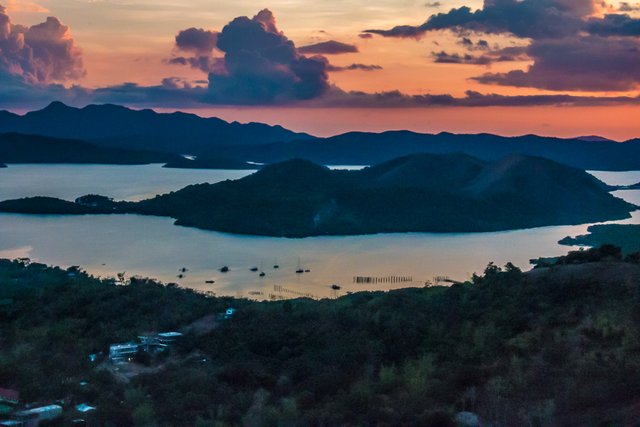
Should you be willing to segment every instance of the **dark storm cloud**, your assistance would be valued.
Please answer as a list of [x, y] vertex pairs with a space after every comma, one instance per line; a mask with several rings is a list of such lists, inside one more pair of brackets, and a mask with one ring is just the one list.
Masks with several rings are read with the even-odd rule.
[[217, 103], [252, 104], [265, 104], [317, 98], [325, 93], [329, 88], [327, 69], [327, 61], [323, 58], [307, 57], [299, 53], [293, 42], [277, 29], [275, 18], [271, 12], [265, 9], [252, 18], [244, 17], [236, 18], [223, 28], [218, 37], [217, 48], [224, 53], [224, 70], [215, 70], [209, 74], [209, 86], [208, 101]]
[[0, 73], [18, 76], [25, 82], [31, 84], [46, 84], [54, 82], [63, 82], [78, 79], [85, 75], [81, 51], [76, 47], [73, 39], [70, 35], [68, 26], [63, 25], [56, 17], [49, 17], [45, 22], [29, 27], [13, 24], [4, 7], [0, 5]]
[[358, 47], [354, 45], [340, 42], [332, 40], [324, 42], [311, 45], [303, 46], [298, 49], [298, 52], [305, 54], [334, 54], [357, 53], [359, 52]]
[[626, 14], [608, 14], [603, 18], [593, 18], [588, 21], [586, 29], [590, 34], [605, 36], [640, 36], [640, 19], [633, 18]]
[[193, 52], [199, 54], [210, 54], [212, 50], [216, 47], [217, 39], [217, 33], [199, 28], [192, 28], [194, 27], [181, 31], [176, 35], [175, 40], [176, 47], [180, 50], [184, 51]]
[[535, 61], [526, 71], [516, 70], [505, 73], [487, 74], [474, 79], [482, 83], [521, 87], [529, 87], [552, 90], [615, 91], [627, 91], [635, 89], [640, 82], [640, 40], [633, 38], [609, 38], [593, 36], [536, 41], [527, 49], [527, 54]]

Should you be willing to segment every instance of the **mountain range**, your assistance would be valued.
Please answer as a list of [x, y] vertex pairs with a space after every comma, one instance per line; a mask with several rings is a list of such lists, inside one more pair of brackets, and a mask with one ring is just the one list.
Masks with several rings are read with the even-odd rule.
[[407, 131], [390, 131], [381, 133], [353, 132], [327, 138], [252, 146], [237, 146], [212, 149], [202, 155], [202, 159], [219, 156], [241, 158], [248, 161], [263, 163], [272, 163], [295, 158], [303, 158], [322, 164], [345, 165], [366, 165], [379, 163], [404, 155], [416, 153], [444, 154], [451, 153], [462, 153], [489, 161], [495, 161], [508, 155], [517, 154], [541, 157], [585, 170], [609, 170], [613, 171], [640, 170], [640, 140], [633, 140], [622, 143], [606, 140], [594, 140], [566, 139], [528, 135], [513, 137], [506, 137], [489, 134], [454, 134], [450, 133], [424, 134]]
[[[407, 131], [392, 131], [380, 133], [352, 132], [325, 138], [320, 138], [274, 126], [257, 123], [229, 123], [216, 118], [206, 118], [184, 113], [157, 113], [151, 110], [134, 110], [115, 105], [90, 105], [83, 108], [72, 108], [57, 101], [41, 110], [20, 115], [0, 110], [0, 133], [17, 133], [83, 141], [99, 147], [194, 155], [197, 161], [174, 158], [168, 161], [170, 167], [191, 168], [252, 168], [251, 163], [268, 164], [294, 159], [306, 159], [319, 164], [350, 165], [371, 165], [415, 153], [447, 154], [462, 153], [487, 161], [496, 161], [508, 155], [516, 154], [542, 157], [584, 170], [608, 170], [613, 171], [640, 170], [640, 139], [618, 142], [597, 136], [585, 136], [568, 139], [530, 135], [507, 137], [488, 134], [454, 134], [450, 133], [426, 134]], [[47, 154], [41, 160], [60, 161], [59, 157]], [[63, 144], [52, 140], [50, 145]]]
[[346, 235], [397, 232], [475, 232], [527, 228], [540, 226], [583, 223], [628, 218], [637, 207], [611, 195], [609, 187], [586, 172], [545, 159], [518, 155], [508, 156], [496, 162], [488, 162], [462, 154], [434, 155], [417, 153], [357, 171], [332, 170], [305, 160], [291, 160], [268, 166], [257, 172], [239, 180], [188, 186], [181, 190], [138, 202], [114, 202], [105, 197], [85, 196], [74, 203], [57, 199], [35, 198], [0, 202], [0, 211], [19, 213], [82, 214], [109, 213], [133, 213], [176, 218], [176, 224], [211, 230], [247, 234], [289, 237], [301, 237], [321, 235]]
[[5, 111], [0, 111], [0, 134], [10, 132], [59, 138], [84, 140], [101, 146], [131, 149], [162, 151], [178, 154], [196, 154], [215, 146], [257, 145], [267, 143], [309, 139], [309, 135], [290, 131], [279, 126], [273, 126], [257, 123], [240, 124], [236, 122], [230, 123], [217, 118], [202, 118], [196, 115], [177, 112], [168, 114], [155, 112], [151, 110], [134, 110], [124, 107], [110, 104], [100, 105], [90, 105], [83, 108], [74, 108], [59, 102], [53, 102], [44, 109], [20, 115]]

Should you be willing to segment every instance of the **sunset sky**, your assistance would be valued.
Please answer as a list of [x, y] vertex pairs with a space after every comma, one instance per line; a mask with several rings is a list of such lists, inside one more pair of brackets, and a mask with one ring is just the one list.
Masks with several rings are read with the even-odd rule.
[[490, 132], [510, 135], [531, 133], [562, 136], [597, 134], [621, 140], [640, 136], [640, 3], [581, 0], [489, 0], [485, 1], [351, 0], [334, 1], [272, 0], [267, 3], [239, 0], [0, 0], [0, 107], [20, 112], [43, 106], [55, 99], [80, 106], [90, 103], [114, 102], [136, 108], [149, 107], [164, 111], [182, 110], [242, 121], [264, 121], [323, 136], [351, 130], [409, 129], [428, 132]]

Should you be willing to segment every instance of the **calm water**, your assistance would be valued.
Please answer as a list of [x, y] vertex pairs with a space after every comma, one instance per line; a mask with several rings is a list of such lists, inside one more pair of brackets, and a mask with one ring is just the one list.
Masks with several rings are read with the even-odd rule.
[[[151, 277], [218, 294], [268, 298], [270, 294], [286, 297], [302, 293], [320, 297], [331, 296], [330, 284], [342, 285], [341, 292], [418, 286], [438, 275], [445, 275], [458, 280], [466, 279], [474, 272], [481, 272], [490, 261], [502, 265], [510, 261], [526, 270], [532, 257], [562, 255], [569, 249], [556, 243], [565, 236], [585, 233], [587, 225], [552, 227], [493, 233], [455, 234], [386, 234], [366, 236], [287, 239], [231, 235], [174, 226], [171, 219], [131, 215], [66, 217], [60, 216], [33, 216], [0, 214], [0, 258], [27, 257], [49, 264], [65, 266], [80, 265], [96, 275], [111, 277], [120, 272]], [[120, 199], [134, 200], [177, 189], [189, 184], [238, 178], [251, 172], [244, 171], [215, 171], [162, 169], [158, 166], [50, 166], [22, 165], [0, 170], [0, 199], [39, 195], [55, 196], [70, 199], [89, 193], [105, 194]], [[353, 276], [385, 277], [390, 276], [410, 276], [414, 280], [402, 284], [362, 285], [353, 283]], [[630, 184], [640, 181], [640, 172], [611, 173], [593, 172], [596, 176], [612, 184]], [[617, 191], [618, 196], [640, 205], [640, 191]], [[249, 269], [261, 266], [267, 275], [261, 279]], [[640, 212], [636, 212], [627, 223], [640, 223]], [[294, 273], [298, 266], [312, 271], [301, 275]], [[177, 279], [181, 267], [189, 269], [183, 279]], [[226, 265], [232, 270], [226, 274], [219, 273], [217, 269]], [[205, 284], [206, 280], [215, 280], [215, 284]], [[281, 268], [272, 269], [276, 262]]]

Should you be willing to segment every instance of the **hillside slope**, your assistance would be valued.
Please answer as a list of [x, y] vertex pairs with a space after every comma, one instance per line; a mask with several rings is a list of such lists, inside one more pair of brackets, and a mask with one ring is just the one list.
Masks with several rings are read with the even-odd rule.
[[53, 138], [40, 136], [11, 133], [6, 134], [0, 134], [0, 159], [6, 163], [50, 163], [137, 164], [162, 163], [180, 160], [179, 156], [160, 152], [115, 148], [106, 148], [78, 140]]

